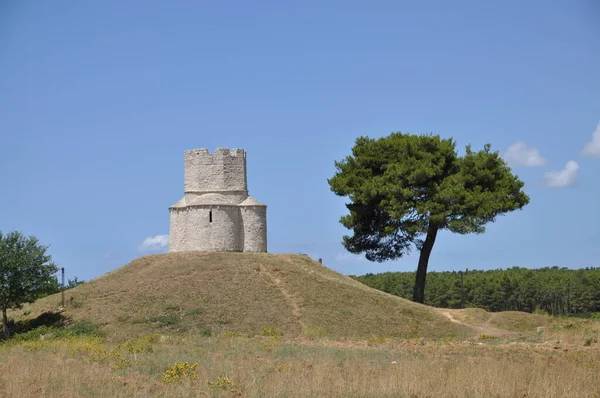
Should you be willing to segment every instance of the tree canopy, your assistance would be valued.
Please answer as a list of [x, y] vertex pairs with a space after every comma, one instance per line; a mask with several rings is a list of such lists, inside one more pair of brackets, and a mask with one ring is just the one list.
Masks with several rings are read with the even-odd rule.
[[39, 295], [52, 290], [56, 285], [56, 279], [53, 275], [59, 270], [52, 261], [51, 256], [46, 253], [48, 247], [40, 244], [35, 236], [25, 237], [21, 232], [15, 231], [4, 234], [0, 231], [0, 304], [3, 314], [3, 331], [6, 338], [10, 336], [8, 325], [7, 309], [19, 308], [25, 303], [34, 301]]
[[365, 136], [357, 138], [351, 154], [341, 161], [335, 161], [336, 174], [328, 181], [333, 192], [340, 196], [347, 196], [351, 201], [345, 205], [350, 212], [339, 221], [354, 233], [343, 238], [344, 248], [353, 253], [365, 253], [367, 259], [378, 262], [402, 257], [415, 247], [420, 251], [420, 255], [412, 300], [423, 302], [428, 261], [439, 230], [445, 229], [458, 234], [479, 233], [485, 232], [485, 224], [495, 221], [497, 216], [524, 207], [530, 199], [522, 190], [524, 185], [496, 152], [492, 152], [489, 143], [480, 151], [474, 152], [468, 145], [464, 156], [458, 156], [453, 139], [443, 139], [436, 135], [416, 135], [397, 132], [385, 137], [374, 139]]

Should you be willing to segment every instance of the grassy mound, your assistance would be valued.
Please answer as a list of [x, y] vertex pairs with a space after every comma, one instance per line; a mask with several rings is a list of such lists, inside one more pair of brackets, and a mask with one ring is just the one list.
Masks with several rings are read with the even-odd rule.
[[469, 308], [461, 310], [444, 310], [440, 309], [440, 311], [451, 314], [451, 317], [460, 323], [476, 328], [487, 328], [510, 332], [534, 332], [539, 327], [549, 327], [567, 322], [550, 316], [532, 314], [524, 312], [512, 311], [508, 311], [493, 313], [477, 308]]
[[[154, 331], [164, 329], [174, 332], [190, 331], [206, 334], [228, 331], [246, 334], [259, 334], [266, 328], [291, 336], [327, 335], [333, 337], [365, 337], [371, 335], [398, 337], [464, 337], [474, 333], [469, 327], [452, 321], [432, 308], [405, 300], [373, 289], [331, 270], [303, 255], [277, 255], [262, 253], [221, 253], [185, 252], [142, 257], [121, 268], [66, 292], [67, 307], [63, 314], [74, 321], [83, 320], [102, 324], [109, 335]], [[52, 295], [36, 302], [13, 315], [18, 319], [33, 318], [48, 311], [55, 311], [60, 303], [60, 295]]]

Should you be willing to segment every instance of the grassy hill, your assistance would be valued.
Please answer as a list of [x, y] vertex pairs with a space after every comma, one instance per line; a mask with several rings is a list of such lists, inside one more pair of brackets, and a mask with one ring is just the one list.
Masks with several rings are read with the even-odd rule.
[[[600, 323], [592, 320], [566, 319], [517, 312], [489, 313], [479, 309], [454, 310], [429, 308], [371, 288], [331, 270], [303, 255], [279, 255], [240, 253], [181, 253], [142, 257], [121, 268], [66, 292], [67, 308], [59, 310], [60, 294], [49, 296], [10, 314], [23, 326], [65, 319], [76, 321], [66, 328], [40, 328], [0, 342], [0, 395], [7, 398], [28, 396], [61, 397], [247, 397], [461, 397], [600, 397]], [[540, 334], [535, 329], [545, 325]], [[98, 336], [96, 326], [102, 325]]]
[[[315, 333], [335, 337], [363, 337], [371, 334], [396, 337], [465, 337], [473, 334], [473, 330], [464, 324], [452, 320], [435, 309], [408, 301], [373, 289], [329, 269], [304, 255], [252, 253], [219, 253], [185, 252], [145, 256], [103, 276], [66, 292], [67, 309], [63, 314], [74, 320], [86, 320], [102, 324], [109, 334], [128, 333], [156, 328], [165, 328], [175, 331], [232, 331], [251, 334], [258, 333], [266, 326], [275, 326], [287, 336], [300, 336]], [[60, 295], [53, 295], [40, 300], [24, 309], [27, 318], [33, 318], [47, 311], [55, 311], [60, 302]]]

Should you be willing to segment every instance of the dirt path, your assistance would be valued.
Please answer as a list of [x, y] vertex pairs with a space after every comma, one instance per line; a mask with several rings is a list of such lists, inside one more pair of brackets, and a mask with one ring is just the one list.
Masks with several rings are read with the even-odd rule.
[[281, 293], [291, 310], [293, 316], [296, 318], [302, 329], [304, 331], [306, 330], [306, 326], [301, 317], [302, 317], [300, 308], [298, 304], [294, 298], [286, 289], [282, 281], [278, 278], [269, 272], [267, 268], [260, 264], [260, 272], [266, 275], [278, 289]]
[[466, 324], [454, 318], [452, 314], [448, 311], [441, 311], [440, 314], [448, 318], [451, 322], [467, 326], [471, 326]]
[[453, 314], [461, 310], [436, 309], [439, 313], [447, 318], [452, 322], [458, 324], [466, 326], [476, 331], [481, 334], [491, 335], [496, 336], [513, 336], [519, 333], [511, 332], [506, 330], [495, 328], [491, 326], [491, 317], [482, 324], [480, 325], [476, 325], [463, 322], [455, 318]]

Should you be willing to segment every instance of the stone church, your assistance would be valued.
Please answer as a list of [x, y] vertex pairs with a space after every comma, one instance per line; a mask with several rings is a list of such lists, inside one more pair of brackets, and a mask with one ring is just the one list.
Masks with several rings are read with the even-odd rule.
[[249, 196], [247, 187], [246, 152], [242, 149], [217, 148], [214, 154], [209, 153], [208, 149], [197, 149], [184, 152], [184, 197], [170, 208], [170, 233], [169, 252], [190, 251], [216, 251], [267, 252], [267, 237], [266, 206]]

